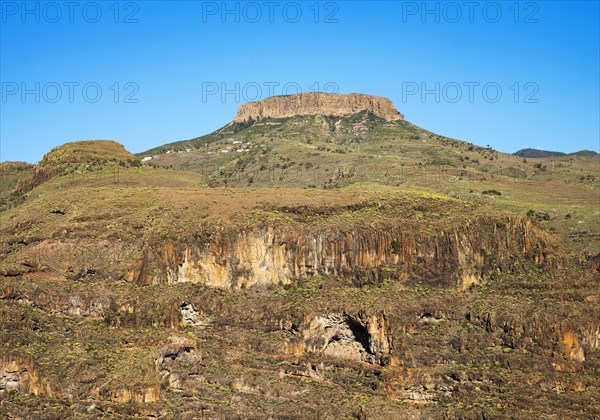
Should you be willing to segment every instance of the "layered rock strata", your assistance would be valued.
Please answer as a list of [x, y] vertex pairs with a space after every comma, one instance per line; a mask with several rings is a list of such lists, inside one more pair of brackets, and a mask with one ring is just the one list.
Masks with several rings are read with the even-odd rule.
[[238, 123], [266, 118], [287, 118], [302, 115], [315, 115], [344, 116], [353, 114], [363, 111], [369, 111], [377, 116], [389, 121], [403, 120], [404, 116], [395, 108], [391, 100], [387, 98], [356, 93], [348, 94], [335, 94], [315, 92], [292, 95], [270, 97], [260, 101], [246, 103], [240, 106], [233, 121]]

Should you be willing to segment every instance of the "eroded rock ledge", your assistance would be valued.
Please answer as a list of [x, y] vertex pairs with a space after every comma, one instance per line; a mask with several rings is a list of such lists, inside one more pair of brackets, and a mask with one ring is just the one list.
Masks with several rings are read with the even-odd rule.
[[21, 354], [12, 354], [3, 352], [0, 356], [0, 395], [5, 392], [15, 391], [37, 395], [44, 395], [54, 396], [53, 391], [47, 379], [40, 374], [34, 361], [30, 356]]
[[286, 118], [301, 115], [319, 115], [342, 116], [353, 114], [365, 110], [369, 111], [376, 115], [389, 121], [401, 120], [405, 117], [394, 108], [392, 101], [387, 98], [356, 93], [348, 94], [335, 94], [315, 92], [292, 95], [276, 96], [255, 102], [251, 102], [241, 105], [233, 122], [245, 122], [251, 119], [256, 121], [265, 118]]
[[287, 343], [286, 353], [301, 357], [304, 353], [320, 353], [335, 357], [374, 364], [388, 364], [391, 351], [391, 341], [389, 328], [383, 313], [375, 315], [334, 313], [330, 314], [315, 316], [306, 320], [300, 327], [291, 341]]
[[301, 226], [272, 227], [227, 233], [215, 238], [208, 244], [197, 244], [168, 241], [156, 246], [146, 248], [142, 256], [126, 274], [126, 280], [140, 284], [174, 283], [191, 282], [223, 289], [242, 289], [257, 285], [291, 284], [299, 279], [325, 275], [336, 276], [362, 284], [387, 278], [402, 280], [417, 278], [427, 280], [437, 285], [465, 289], [493, 274], [515, 270], [524, 261], [550, 267], [559, 267], [562, 263], [557, 251], [559, 245], [554, 237], [540, 230], [526, 218], [510, 216], [501, 220], [490, 217], [482, 217], [446, 231], [406, 230], [394, 224], [365, 228], [308, 228]]

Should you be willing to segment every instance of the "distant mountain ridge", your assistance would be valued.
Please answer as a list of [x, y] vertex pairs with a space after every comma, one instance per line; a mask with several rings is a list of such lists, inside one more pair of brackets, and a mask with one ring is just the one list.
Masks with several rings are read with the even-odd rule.
[[550, 157], [573, 156], [596, 156], [599, 154], [597, 152], [589, 150], [582, 150], [577, 152], [569, 153], [559, 152], [528, 148], [524, 148], [512, 154], [515, 156], [526, 158], [541, 158]]

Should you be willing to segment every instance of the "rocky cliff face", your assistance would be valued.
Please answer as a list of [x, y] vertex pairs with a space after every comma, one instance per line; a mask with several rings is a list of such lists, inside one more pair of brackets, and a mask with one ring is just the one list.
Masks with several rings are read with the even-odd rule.
[[321, 353], [329, 356], [375, 364], [383, 364], [388, 361], [391, 350], [389, 327], [386, 325], [385, 316], [381, 314], [367, 316], [363, 314], [355, 315], [335, 313], [313, 317], [305, 321], [287, 344], [287, 353], [292, 355], [301, 356], [306, 353]]
[[[41, 395], [46, 395], [51, 397], [66, 396], [73, 396], [73, 390], [64, 390], [59, 387], [53, 387], [48, 379], [41, 374], [38, 369], [35, 362], [30, 356], [18, 354], [4, 353], [0, 358], [0, 396], [4, 393], [13, 391], [26, 394]], [[92, 389], [89, 395], [94, 398], [102, 399], [120, 403], [129, 403], [134, 402], [141, 403], [154, 402], [158, 400], [160, 395], [160, 388], [157, 383], [156, 385], [143, 387], [126, 387], [117, 389], [106, 387], [102, 389], [96, 388]]]
[[513, 270], [519, 258], [550, 267], [561, 264], [555, 256], [557, 244], [553, 238], [535, 227], [526, 218], [512, 217], [502, 220], [483, 218], [452, 230], [431, 233], [407, 231], [394, 224], [366, 229], [310, 229], [303, 227], [273, 227], [225, 234], [204, 245], [166, 242], [159, 246], [145, 249], [144, 255], [126, 274], [126, 280], [139, 284], [174, 283], [192, 282], [223, 289], [243, 289], [257, 285], [265, 286], [292, 283], [299, 279], [327, 275], [343, 278], [363, 284], [388, 278], [401, 279], [420, 278], [445, 286], [456, 287], [463, 290], [493, 274]]
[[47, 379], [41, 376], [33, 359], [27, 355], [3, 353], [0, 358], [0, 395], [4, 392], [14, 391], [39, 395], [45, 394], [50, 396], [54, 395], [52, 389]]
[[367, 110], [380, 117], [390, 121], [401, 120], [405, 117], [393, 107], [393, 103], [387, 98], [362, 94], [334, 94], [313, 92], [294, 95], [270, 97], [261, 101], [247, 103], [240, 106], [233, 122], [245, 122], [251, 119], [255, 121], [264, 118], [286, 118], [301, 115], [320, 115], [341, 116], [348, 115]]

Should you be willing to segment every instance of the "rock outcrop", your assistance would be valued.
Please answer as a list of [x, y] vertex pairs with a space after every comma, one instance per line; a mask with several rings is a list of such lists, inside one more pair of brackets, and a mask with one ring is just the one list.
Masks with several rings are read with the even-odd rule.
[[289, 226], [234, 232], [214, 238], [211, 243], [203, 245], [168, 242], [145, 250], [144, 255], [126, 274], [127, 281], [140, 284], [177, 283], [192, 282], [223, 289], [242, 289], [257, 285], [291, 284], [300, 279], [326, 275], [343, 278], [363, 284], [388, 278], [400, 279], [421, 278], [442, 286], [465, 289], [494, 273], [513, 270], [518, 262], [515, 257], [549, 267], [561, 265], [556, 257], [558, 245], [553, 237], [540, 230], [524, 218], [512, 217], [501, 221], [490, 218], [483, 218], [449, 231], [422, 233], [409, 232], [394, 224], [366, 229], [310, 229]]
[[[28, 355], [3, 352], [0, 356], [0, 395], [9, 392], [17, 392], [25, 394], [42, 395], [53, 397], [68, 396], [73, 397], [73, 389], [69, 387], [65, 389], [58, 386], [51, 386], [49, 379], [40, 372], [34, 359]], [[121, 403], [145, 403], [158, 401], [160, 394], [160, 385], [156, 384], [114, 388], [107, 384], [101, 388], [93, 388], [88, 395], [93, 398]], [[186, 343], [172, 342], [169, 347], [166, 347], [159, 352], [158, 358], [157, 369], [164, 364], [164, 359], [175, 360], [176, 356], [187, 361], [195, 360], [196, 356], [195, 346]]]
[[306, 353], [320, 353], [330, 356], [374, 364], [384, 364], [390, 353], [390, 339], [384, 315], [356, 316], [345, 314], [329, 314], [311, 318], [301, 326], [295, 337], [287, 345], [287, 353], [300, 356]]
[[3, 353], [0, 358], [0, 393], [14, 391], [29, 394], [54, 396], [53, 391], [47, 379], [40, 375], [33, 359], [27, 355]]
[[[586, 352], [595, 352], [600, 346], [600, 324], [595, 320], [583, 323], [576, 323], [558, 322], [551, 314], [537, 313], [526, 316], [502, 311], [496, 311], [481, 313], [469, 311], [465, 315], [466, 319], [473, 324], [483, 328], [487, 332], [499, 339], [499, 344], [512, 349], [519, 348], [576, 363], [570, 366], [579, 366], [586, 361]], [[454, 344], [460, 353], [470, 346], [465, 342]]]
[[356, 93], [348, 94], [337, 94], [314, 92], [293, 95], [275, 96], [259, 101], [246, 103], [240, 106], [236, 116], [233, 121], [242, 123], [251, 120], [255, 121], [265, 118], [286, 118], [301, 115], [317, 115], [340, 116], [350, 115], [367, 110], [380, 117], [389, 121], [401, 120], [405, 117], [394, 108], [392, 101], [387, 98]]
[[169, 339], [168, 345], [159, 350], [155, 362], [156, 369], [163, 383], [169, 386], [170, 389], [177, 392], [183, 391], [183, 385], [180, 377], [174, 370], [178, 364], [192, 364], [200, 359], [194, 340], [184, 336], [172, 335]]

